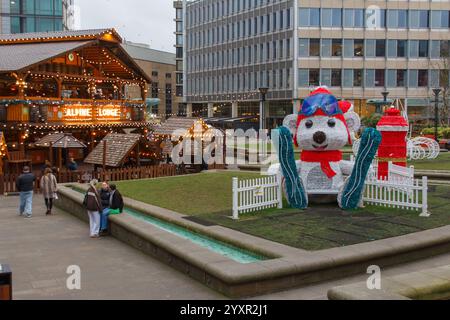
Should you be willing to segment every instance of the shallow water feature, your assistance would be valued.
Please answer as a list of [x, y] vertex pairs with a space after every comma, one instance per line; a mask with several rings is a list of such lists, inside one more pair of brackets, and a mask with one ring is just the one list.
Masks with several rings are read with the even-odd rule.
[[[137, 219], [152, 225], [160, 229], [175, 235], [212, 251], [218, 253], [239, 263], [246, 264], [270, 259], [258, 254], [226, 243], [189, 230], [181, 226], [153, 217], [147, 215], [133, 209], [125, 207], [124, 214], [127, 214]], [[72, 187], [73, 190], [81, 193], [85, 192], [75, 187]]]

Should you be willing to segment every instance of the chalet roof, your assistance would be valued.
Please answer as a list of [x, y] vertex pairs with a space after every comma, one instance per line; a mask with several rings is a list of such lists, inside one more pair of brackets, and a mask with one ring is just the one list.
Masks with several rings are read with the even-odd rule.
[[106, 166], [111, 167], [120, 167], [125, 161], [128, 155], [135, 147], [138, 143], [141, 136], [140, 134], [124, 134], [110, 133], [100, 142], [88, 156], [84, 161], [85, 163], [101, 165], [103, 164], [104, 141], [106, 141], [107, 146], [106, 157]]
[[192, 128], [197, 122], [202, 120], [200, 118], [178, 117], [171, 117], [165, 122], [159, 126], [155, 127], [155, 129], [154, 134], [159, 135], [172, 135], [175, 131], [180, 129], [183, 130], [188, 130]]
[[113, 36], [118, 42], [122, 42], [122, 39], [115, 29], [93, 29], [89, 30], [79, 30], [71, 31], [67, 30], [63, 31], [41, 32], [31, 33], [9, 34], [4, 34], [0, 35], [0, 45], [11, 43], [41, 42], [68, 41], [79, 41], [99, 39], [105, 39], [104, 36], [109, 35]]
[[80, 148], [84, 148], [88, 147], [70, 134], [66, 133], [53, 133], [55, 134], [50, 134], [44, 137], [38, 141], [35, 145], [39, 147], [48, 147], [52, 146], [54, 148], [71, 148], [75, 149]]
[[4, 45], [0, 45], [0, 72], [6, 72], [19, 71], [33, 65], [64, 54], [67, 52], [81, 48], [89, 44], [89, 41], [80, 42], [74, 41], [76, 42], [61, 42], [39, 43], [20, 44]]
[[[29, 70], [35, 65], [57, 57], [83, 49], [86, 54], [94, 54], [94, 56], [99, 56], [103, 49], [113, 54], [127, 66], [131, 67], [134, 73], [148, 82], [152, 82], [150, 78], [137, 63], [121, 45], [122, 39], [118, 33], [113, 29], [95, 29], [93, 30], [71, 31], [45, 32], [18, 34], [10, 34], [0, 35], [0, 72], [24, 72]], [[104, 71], [118, 75], [118, 72], [108, 71], [108, 65], [104, 65]], [[123, 66], [114, 67], [122, 72]], [[112, 68], [115, 64], [111, 63]], [[113, 62], [117, 62], [115, 58]]]

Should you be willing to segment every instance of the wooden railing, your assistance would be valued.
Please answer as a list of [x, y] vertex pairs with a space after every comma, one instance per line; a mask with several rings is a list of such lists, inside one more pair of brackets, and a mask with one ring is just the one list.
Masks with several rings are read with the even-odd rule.
[[[92, 179], [96, 179], [100, 181], [109, 181], [107, 182], [143, 179], [173, 176], [183, 173], [174, 165], [166, 164], [161, 165], [130, 168], [119, 168], [102, 171], [91, 171], [61, 172], [56, 174], [58, 183], [83, 183], [88, 182]], [[16, 180], [19, 176], [16, 174], [7, 174], [3, 175], [0, 175], [0, 195], [17, 192], [16, 187]], [[35, 184], [35, 191], [39, 193], [40, 177], [38, 177]]]

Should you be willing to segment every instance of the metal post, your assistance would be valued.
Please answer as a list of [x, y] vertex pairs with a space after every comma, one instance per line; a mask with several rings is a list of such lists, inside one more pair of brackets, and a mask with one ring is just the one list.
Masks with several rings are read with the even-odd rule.
[[233, 178], [232, 182], [233, 196], [233, 214], [232, 218], [235, 220], [239, 220], [238, 201], [238, 178]]
[[423, 217], [430, 217], [430, 213], [428, 211], [428, 177], [424, 176], [422, 179], [422, 212], [420, 216]]
[[439, 95], [441, 91], [441, 89], [439, 88], [434, 88], [433, 91], [435, 95], [435, 141], [439, 143], [438, 131], [439, 119]]
[[282, 176], [280, 172], [279, 172], [276, 177], [277, 183], [277, 191], [278, 205], [278, 209], [282, 209], [283, 207], [282, 187]]

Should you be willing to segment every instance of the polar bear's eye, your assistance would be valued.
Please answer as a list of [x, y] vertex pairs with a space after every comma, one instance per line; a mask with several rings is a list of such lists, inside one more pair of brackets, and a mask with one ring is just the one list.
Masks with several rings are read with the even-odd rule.
[[330, 119], [328, 122], [328, 126], [331, 128], [334, 128], [336, 125], [336, 121], [334, 119]]
[[313, 121], [312, 120], [308, 120], [305, 124], [306, 128], [310, 129], [311, 128], [313, 127]]

